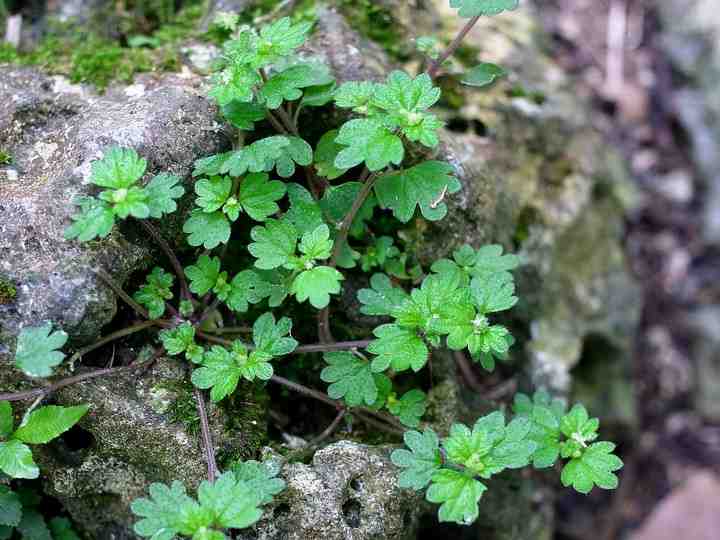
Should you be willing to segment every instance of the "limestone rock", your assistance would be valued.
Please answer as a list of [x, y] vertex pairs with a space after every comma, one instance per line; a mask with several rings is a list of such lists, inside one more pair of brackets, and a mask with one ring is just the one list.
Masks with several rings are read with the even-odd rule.
[[372, 539], [401, 540], [414, 538], [421, 505], [422, 495], [399, 488], [397, 484], [398, 470], [389, 460], [390, 448], [371, 447], [348, 441], [342, 441], [330, 445], [315, 453], [311, 465], [296, 463], [283, 466], [282, 475], [287, 483], [286, 491], [277, 496], [270, 511], [249, 533], [241, 533], [242, 540], [368, 540]]
[[[12, 301], [0, 304], [0, 343], [4, 344], [0, 360], [10, 352], [12, 340], [23, 326], [50, 321], [66, 330], [78, 343], [93, 340], [116, 313], [115, 295], [95, 276], [94, 267], [105, 268], [119, 283], [149, 262], [149, 243], [144, 235], [138, 235], [130, 219], [115, 228], [108, 239], [82, 244], [64, 239], [63, 233], [76, 209], [72, 201], [79, 194], [97, 193], [94, 186], [89, 185], [90, 163], [113, 145], [132, 147], [148, 160], [148, 175], [164, 171], [182, 176], [188, 194], [191, 188], [190, 174], [194, 160], [222, 149], [226, 143], [215, 120], [215, 109], [192, 84], [177, 77], [170, 83], [157, 82], [149, 88], [139, 84], [99, 97], [79, 87], [66, 84], [62, 79], [46, 77], [30, 69], [0, 67], [0, 99], [5, 105], [0, 112], [0, 146], [13, 157], [12, 165], [0, 169], [0, 279], [13, 284], [18, 291]], [[164, 230], [170, 237], [179, 233], [179, 217], [163, 220]]]

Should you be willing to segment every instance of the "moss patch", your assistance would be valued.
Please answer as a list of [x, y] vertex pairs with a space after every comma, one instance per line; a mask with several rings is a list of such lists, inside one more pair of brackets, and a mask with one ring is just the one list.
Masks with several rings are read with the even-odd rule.
[[[161, 72], [179, 70], [180, 59], [177, 43], [181, 40], [193, 36], [204, 11], [203, 2], [196, 2], [171, 15], [164, 9], [160, 10], [164, 15], [155, 14], [133, 19], [129, 14], [121, 15], [117, 25], [121, 33], [113, 38], [104, 36], [93, 29], [108, 26], [106, 21], [91, 22], [85, 27], [79, 27], [72, 22], [62, 23], [51, 21], [48, 35], [32, 51], [20, 52], [7, 44], [0, 44], [0, 63], [38, 66], [48, 73], [65, 75], [74, 83], [90, 83], [101, 91], [114, 82], [130, 83], [137, 73], [156, 71]], [[109, 13], [109, 17], [118, 18]]]
[[408, 60], [411, 52], [408, 48], [408, 44], [398, 40], [399, 35], [395, 19], [389, 9], [371, 0], [337, 0], [337, 5], [346, 17], [351, 27], [367, 38], [382, 46], [392, 58], [403, 61]]
[[0, 165], [10, 165], [12, 162], [12, 157], [10, 153], [3, 149], [0, 149]]
[[0, 305], [8, 304], [14, 301], [17, 295], [17, 290], [14, 284], [11, 282], [0, 277]]

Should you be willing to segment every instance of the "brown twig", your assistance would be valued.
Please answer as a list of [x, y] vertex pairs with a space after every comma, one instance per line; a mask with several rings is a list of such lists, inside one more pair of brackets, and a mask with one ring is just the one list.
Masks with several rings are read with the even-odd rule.
[[200, 421], [203, 446], [207, 463], [208, 475], [208, 479], [210, 483], [214, 483], [218, 472], [215, 456], [215, 452], [210, 431], [209, 423], [203, 393], [198, 389], [194, 387], [194, 396]]
[[480, 16], [475, 16], [467, 22], [457, 35], [444, 51], [440, 54], [438, 58], [432, 61], [426, 72], [433, 80], [436, 77], [443, 63], [456, 52], [461, 43], [480, 18]]
[[152, 237], [165, 254], [169, 261], [178, 279], [182, 298], [187, 300], [191, 300], [191, 296], [188, 287], [183, 267], [179, 260], [170, 246], [162, 236], [157, 229], [145, 220], [139, 219], [138, 221]]
[[148, 360], [126, 366], [116, 367], [97, 370], [66, 378], [56, 382], [46, 387], [13, 393], [8, 393], [0, 394], [0, 401], [21, 401], [36, 398], [43, 395], [47, 395], [65, 387], [99, 377], [114, 375], [141, 368], [155, 361], [155, 357]]
[[337, 260], [344, 245], [346, 243], [350, 228], [357, 214], [369, 195], [378, 176], [378, 173], [371, 173], [368, 177], [355, 199], [349, 211], [342, 221], [340, 230], [335, 240], [333, 252], [329, 265], [334, 268], [337, 264]]
[[114, 332], [103, 337], [94, 343], [79, 350], [70, 357], [69, 361], [72, 363], [78, 360], [83, 356], [88, 353], [99, 348], [104, 345], [118, 339], [157, 325], [156, 321], [150, 320]]
[[322, 432], [308, 443], [310, 447], [319, 445], [333, 434], [340, 424], [343, 419], [347, 413], [347, 409], [341, 409], [338, 413], [330, 425]]
[[465, 354], [461, 351], [454, 351], [453, 356], [458, 367], [462, 375], [463, 379], [471, 389], [478, 393], [482, 393], [484, 389], [478, 380], [469, 363]]
[[112, 289], [115, 293], [141, 316], [146, 319], [150, 319], [149, 313], [139, 304], [128, 295], [103, 268], [95, 268], [93, 272], [104, 281], [106, 285]]

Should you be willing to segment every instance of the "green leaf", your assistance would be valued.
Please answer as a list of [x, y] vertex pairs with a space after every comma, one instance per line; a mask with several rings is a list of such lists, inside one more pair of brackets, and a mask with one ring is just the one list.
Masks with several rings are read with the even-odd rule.
[[52, 325], [49, 321], [44, 326], [28, 328], [23, 328], [18, 337], [15, 358], [15, 365], [27, 375], [33, 377], [47, 377], [52, 375], [52, 369], [63, 361], [65, 354], [57, 350], [64, 346], [69, 336], [62, 330], [52, 332]]
[[286, 138], [289, 143], [281, 148], [281, 153], [276, 162], [277, 174], [283, 178], [290, 178], [295, 172], [295, 164], [302, 166], [307, 166], [311, 164], [313, 159], [313, 151], [311, 146], [301, 138], [293, 136], [287, 136]]
[[233, 472], [229, 471], [220, 476], [214, 483], [203, 481], [198, 488], [198, 500], [203, 510], [209, 512], [212, 517], [212, 522], [215, 527], [240, 529], [248, 527], [258, 521], [262, 515], [262, 510], [258, 507], [261, 501], [261, 495], [250, 490], [248, 484], [238, 480]]
[[399, 128], [405, 136], [411, 141], [419, 142], [428, 147], [435, 147], [438, 143], [437, 131], [444, 124], [435, 115], [425, 112], [439, 100], [441, 93], [440, 88], [433, 86], [432, 80], [429, 75], [424, 73], [412, 79], [406, 72], [396, 70], [390, 73], [385, 84], [376, 85], [371, 102], [373, 106], [384, 111], [386, 116], [382, 119], [385, 125], [395, 128]]
[[166, 272], [161, 268], [155, 267], [150, 274], [146, 276], [146, 283], [132, 296], [135, 300], [147, 308], [151, 319], [159, 319], [165, 312], [165, 301], [173, 298], [173, 294], [171, 290], [174, 280], [174, 275]]
[[262, 81], [256, 71], [246, 66], [233, 63], [220, 72], [213, 75], [212, 79], [213, 85], [208, 94], [209, 97], [215, 99], [222, 108], [234, 102], [251, 102], [254, 97], [253, 88]]
[[222, 114], [233, 126], [240, 130], [249, 131], [254, 130], [254, 123], [265, 118], [266, 111], [265, 107], [255, 103], [250, 103], [239, 101], [233, 101], [222, 107]]
[[249, 304], [257, 304], [265, 298], [271, 295], [272, 289], [271, 284], [267, 282], [256, 272], [252, 270], [246, 270], [237, 274], [230, 283], [231, 288], [226, 301], [227, 306], [234, 311], [241, 312], [247, 312], [249, 308]]
[[377, 339], [370, 343], [366, 350], [378, 356], [372, 361], [372, 370], [376, 372], [382, 372], [390, 367], [398, 373], [412, 368], [416, 373], [427, 363], [429, 356], [429, 351], [427, 346], [416, 330], [404, 328], [394, 324], [385, 324], [376, 328], [373, 332]]
[[414, 389], [409, 391], [398, 400], [391, 400], [388, 405], [388, 409], [393, 415], [397, 416], [404, 425], [410, 427], [418, 427], [421, 419], [426, 410], [427, 404], [425, 393], [418, 389]]
[[378, 395], [378, 390], [369, 363], [349, 352], [328, 352], [323, 356], [328, 366], [321, 371], [321, 379], [326, 382], [331, 383], [328, 389], [328, 395], [334, 399], [344, 399], [348, 406], [373, 405]]
[[231, 468], [237, 480], [244, 483], [249, 487], [250, 491], [258, 495], [261, 504], [269, 504], [273, 499], [273, 497], [284, 490], [286, 483], [281, 479], [277, 477], [280, 471], [280, 467], [272, 461], [260, 462], [251, 460], [243, 462], [236, 462]]
[[299, 106], [321, 107], [333, 101], [335, 92], [337, 86], [334, 80], [332, 82], [325, 85], [306, 88], [303, 93], [303, 97]]
[[159, 334], [160, 339], [168, 354], [172, 356], [178, 355], [184, 353], [187, 358], [195, 363], [201, 363], [203, 355], [203, 349], [195, 343], [195, 329], [190, 322], [185, 322], [174, 328], [162, 330]]
[[287, 263], [294, 254], [297, 241], [297, 232], [291, 224], [281, 221], [270, 219], [262, 226], [256, 226], [251, 231], [251, 238], [255, 241], [248, 245], [248, 251], [256, 258], [255, 267], [267, 270], [277, 268]]
[[3, 526], [16, 527], [20, 522], [23, 512], [22, 513], [23, 508], [20, 499], [16, 493], [12, 491], [6, 486], [0, 485], [0, 525]]
[[269, 364], [261, 366], [258, 364], [267, 364], [263, 361], [250, 360], [247, 349], [240, 341], [234, 341], [231, 351], [221, 346], [213, 346], [210, 351], [205, 353], [202, 360], [202, 367], [194, 370], [191, 378], [194, 385], [201, 389], [211, 389], [211, 398], [213, 402], [218, 402], [234, 392], [237, 387], [240, 377], [244, 377], [252, 382], [259, 373], [265, 373], [269, 370], [269, 377], [260, 377], [267, 380], [272, 374], [272, 368]]
[[574, 458], [567, 463], [562, 470], [561, 477], [562, 484], [566, 487], [572, 486], [577, 491], [584, 494], [589, 493], [595, 485], [603, 489], [615, 489], [618, 485], [618, 479], [614, 472], [622, 468], [623, 464], [622, 460], [612, 453], [615, 448], [614, 444], [607, 442], [597, 442], [584, 449], [580, 457]]
[[318, 175], [331, 180], [338, 178], [344, 174], [347, 170], [346, 168], [339, 168], [335, 166], [335, 161], [337, 156], [344, 147], [335, 141], [340, 131], [336, 130], [331, 130], [324, 134], [318, 142], [314, 157], [314, 164]]
[[486, 479], [508, 468], [518, 468], [527, 465], [538, 445], [526, 438], [532, 426], [528, 418], [516, 418], [506, 426], [503, 414], [497, 411], [478, 419], [472, 430], [462, 424], [454, 424], [451, 429], [450, 436], [442, 442], [449, 461], [463, 466], [474, 474]]
[[196, 182], [194, 190], [198, 196], [196, 200], [196, 205], [200, 207], [205, 213], [211, 213], [222, 208], [230, 195], [232, 187], [232, 180], [224, 176], [212, 176], [208, 179], [204, 179]]
[[266, 104], [269, 109], [276, 109], [280, 107], [283, 101], [295, 101], [302, 97], [304, 88], [329, 84], [334, 81], [326, 66], [303, 63], [291, 66], [284, 70], [273, 75], [263, 86], [260, 91], [260, 97]]
[[511, 276], [506, 273], [496, 273], [484, 278], [473, 278], [471, 285], [472, 294], [474, 302], [479, 311], [484, 314], [502, 311], [510, 309], [517, 303], [518, 299], [515, 295], [515, 286]]
[[430, 502], [441, 504], [438, 514], [439, 522], [453, 522], [463, 525], [468, 525], [474, 522], [478, 516], [478, 503], [487, 487], [470, 476], [454, 470], [444, 469], [435, 472], [432, 477], [432, 483], [426, 492], [426, 499]]
[[307, 34], [312, 27], [312, 23], [305, 21], [293, 24], [289, 17], [285, 17], [261, 29], [260, 34], [260, 39], [257, 46], [258, 55], [256, 59], [255, 67], [260, 67], [275, 62], [279, 59], [290, 54], [298, 47], [304, 43]]
[[576, 404], [567, 414], [563, 416], [560, 422], [560, 429], [563, 434], [571, 440], [583, 446], [588, 442], [593, 441], [598, 437], [599, 420], [596, 418], [589, 418], [588, 412], [584, 406], [580, 404]]
[[180, 198], [184, 193], [184, 187], [177, 185], [180, 181], [180, 177], [166, 173], [162, 173], [154, 177], [144, 188], [145, 195], [150, 217], [158, 219], [164, 215], [175, 212], [177, 208], [177, 204], [175, 200]]
[[228, 173], [235, 178], [243, 175], [247, 172], [266, 172], [271, 170], [279, 159], [285, 156], [284, 149], [292, 144], [290, 137], [278, 135], [258, 140], [239, 150], [232, 152], [220, 167], [220, 172], [224, 174]]
[[345, 108], [351, 108], [356, 112], [362, 114], [367, 114], [370, 112], [369, 107], [370, 102], [376, 91], [378, 84], [370, 81], [350, 81], [342, 84], [335, 93], [335, 102], [338, 107]]
[[20, 523], [18, 524], [17, 529], [23, 539], [24, 540], [53, 540], [50, 534], [50, 531], [47, 526], [42, 515], [37, 511], [33, 509], [25, 509]]
[[560, 422], [566, 406], [562, 400], [556, 399], [552, 400], [546, 392], [537, 391], [532, 400], [524, 394], [516, 394], [513, 406], [515, 414], [528, 418], [531, 422], [531, 428], [528, 439], [536, 443], [537, 448], [532, 457], [534, 467], [539, 469], [549, 467], [555, 464], [559, 456], [560, 450]]
[[210, 257], [206, 255], [201, 255], [196, 264], [185, 268], [185, 273], [190, 281], [189, 287], [192, 292], [200, 296], [204, 295], [214, 288], [220, 276], [220, 259], [217, 257]]
[[303, 234], [299, 246], [299, 250], [310, 260], [325, 260], [331, 257], [332, 251], [333, 243], [330, 239], [330, 232], [327, 225], [323, 224], [312, 231]]
[[0, 442], [0, 471], [13, 478], [34, 479], [39, 477], [39, 470], [33, 459], [31, 451], [29, 447], [17, 440], [12, 439], [5, 442]]
[[219, 175], [223, 169], [225, 162], [232, 156], [233, 152], [226, 152], [220, 154], [212, 155], [208, 157], [196, 160], [194, 164], [193, 177], [202, 176], [212, 176]]
[[295, 183], [287, 184], [287, 189], [290, 202], [290, 208], [283, 217], [283, 221], [288, 222], [294, 226], [298, 234], [302, 235], [315, 229], [324, 223], [321, 207], [306, 188]]
[[206, 249], [212, 249], [223, 243], [227, 243], [230, 237], [231, 231], [230, 223], [225, 215], [219, 211], [209, 214], [197, 209], [192, 212], [190, 217], [185, 223], [182, 231], [188, 234], [188, 243], [192, 246], [202, 246]]
[[[328, 188], [320, 202], [320, 205], [327, 220], [335, 224], [339, 227], [349, 212], [363, 187], [360, 182], [346, 182], [338, 186], [332, 186]], [[349, 231], [350, 235], [358, 238], [363, 237], [367, 229], [365, 222], [372, 220], [374, 208], [377, 204], [376, 199], [371, 193], [357, 212]]]
[[189, 525], [203, 517], [206, 524], [209, 524], [212, 518], [208, 516], [204, 516], [198, 503], [188, 496], [182, 483], [176, 480], [170, 487], [159, 483], [152, 483], [149, 488], [150, 498], [140, 498], [133, 501], [130, 508], [134, 514], [143, 518], [134, 525], [135, 533], [143, 537], [150, 537], [154, 540], [171, 540], [181, 533], [188, 535], [193, 534], [194, 530]]
[[0, 439], [4, 439], [8, 438], [13, 431], [13, 427], [14, 421], [12, 407], [9, 401], [2, 401], [0, 404]]
[[76, 424], [89, 410], [89, 405], [82, 405], [72, 407], [50, 406], [41, 407], [32, 412], [25, 423], [18, 428], [13, 435], [13, 438], [25, 443], [34, 444], [44, 444], [56, 438]]
[[238, 202], [249, 216], [256, 221], [264, 221], [270, 216], [276, 213], [280, 210], [276, 202], [284, 197], [286, 192], [286, 188], [283, 182], [276, 180], [270, 181], [268, 175], [264, 173], [254, 173], [249, 175], [241, 182], [238, 194]]
[[427, 161], [410, 168], [381, 176], [375, 184], [375, 192], [381, 207], [391, 209], [396, 218], [405, 223], [411, 219], [418, 205], [423, 216], [430, 221], [436, 221], [442, 219], [447, 213], [447, 207], [443, 200], [447, 194], [456, 193], [460, 188], [459, 181], [451, 174], [455, 171], [449, 163], [437, 161]]
[[303, 271], [296, 277], [291, 286], [290, 292], [295, 295], [298, 301], [302, 303], [309, 299], [312, 306], [318, 309], [322, 309], [328, 305], [330, 301], [330, 294], [338, 294], [341, 289], [340, 283], [344, 278], [342, 274], [334, 268], [327, 266], [319, 266]]
[[409, 296], [403, 289], [393, 286], [390, 278], [383, 274], [374, 274], [371, 278], [370, 283], [371, 289], [363, 289], [359, 290], [357, 295], [358, 299], [362, 305], [360, 309], [361, 313], [372, 316], [390, 315], [406, 301], [409, 300]]
[[275, 319], [272, 313], [268, 312], [263, 315], [256, 320], [253, 326], [253, 339], [258, 351], [261, 351], [272, 357], [287, 355], [294, 351], [298, 344], [296, 340], [291, 337], [287, 337], [291, 333], [292, 327], [292, 321], [286, 317], [281, 318], [276, 324]]
[[416, 431], [406, 431], [404, 435], [405, 445], [411, 450], [399, 449], [392, 452], [391, 459], [395, 465], [404, 469], [399, 475], [398, 484], [401, 488], [410, 488], [419, 491], [429, 484], [433, 475], [442, 467], [442, 459], [437, 435], [431, 428], [427, 428], [423, 433]]
[[67, 518], [55, 517], [50, 520], [50, 528], [54, 540], [80, 540], [80, 538], [74, 530], [71, 523]]
[[518, 267], [520, 263], [520, 259], [517, 255], [511, 254], [507, 254], [503, 255], [503, 247], [500, 245], [487, 245], [482, 247], [477, 251], [475, 263], [471, 271], [472, 275], [479, 278], [485, 278], [489, 275], [499, 273], [508, 273]]
[[478, 16], [490, 16], [499, 14], [505, 11], [511, 11], [517, 9], [520, 0], [450, 0], [450, 8], [459, 8], [459, 16], [465, 18], [472, 18]]
[[139, 219], [144, 219], [150, 216], [150, 209], [147, 203], [147, 195], [144, 189], [137, 186], [133, 186], [129, 188], [123, 188], [116, 190], [108, 190], [100, 193], [99, 198], [111, 204], [114, 214], [123, 219], [131, 215]]
[[391, 164], [400, 165], [404, 157], [404, 149], [401, 139], [379, 121], [371, 119], [355, 119], [347, 122], [342, 126], [336, 139], [337, 143], [347, 147], [340, 151], [335, 160], [334, 166], [339, 169], [349, 169], [364, 162], [370, 171], [378, 171]]
[[112, 207], [103, 201], [90, 197], [81, 197], [76, 200], [76, 204], [80, 205], [80, 212], [72, 216], [74, 223], [66, 229], [64, 235], [66, 239], [77, 239], [82, 242], [88, 241], [98, 237], [104, 238], [109, 235], [114, 224], [115, 216]]
[[139, 180], [144, 175], [147, 165], [146, 159], [140, 158], [135, 150], [128, 148], [112, 147], [105, 152], [103, 158], [92, 162], [91, 167], [91, 182], [96, 185], [116, 190], [129, 188]]
[[491, 84], [499, 78], [507, 75], [507, 72], [501, 67], [492, 63], [482, 63], [472, 68], [462, 77], [461, 82], [467, 86], [483, 87]]

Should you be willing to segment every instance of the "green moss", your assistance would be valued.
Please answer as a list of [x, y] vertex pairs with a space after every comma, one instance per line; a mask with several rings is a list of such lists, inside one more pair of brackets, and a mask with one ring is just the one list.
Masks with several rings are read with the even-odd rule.
[[194, 436], [200, 434], [200, 419], [198, 415], [192, 387], [191, 383], [186, 380], [179, 380], [165, 383], [159, 387], [170, 392], [177, 396], [170, 404], [165, 413], [170, 421], [174, 423], [182, 423], [189, 434]]
[[15, 300], [17, 294], [17, 290], [14, 284], [7, 280], [0, 278], [0, 305], [8, 304]]
[[8, 165], [12, 163], [12, 157], [10, 153], [3, 149], [0, 149], [0, 165]]
[[347, 18], [351, 27], [359, 32], [364, 36], [383, 47], [389, 55], [395, 59], [404, 61], [409, 59], [411, 53], [410, 44], [398, 40], [398, 34], [397, 22], [388, 8], [380, 5], [371, 0], [337, 0], [337, 5]]
[[[134, 18], [135, 11], [129, 12], [134, 17], [121, 16], [118, 26], [123, 34], [116, 39], [110, 39], [78, 27], [71, 22], [65, 23], [51, 22], [49, 34], [31, 51], [19, 52], [7, 44], [0, 44], [0, 63], [8, 63], [37, 66], [49, 73], [67, 75], [73, 83], [89, 83], [101, 91], [114, 82], [130, 83], [136, 74], [151, 71], [177, 71], [181, 65], [177, 44], [180, 40], [193, 36], [204, 11], [204, 2], [194, 2], [173, 15], [163, 6], [168, 0], [158, 2], [136, 2], [133, 9], [142, 11], [142, 20], [151, 21], [141, 25]], [[142, 42], [151, 48], [126, 46], [128, 41], [132, 43], [134, 37], [148, 28], [152, 29]], [[88, 26], [89, 28], [102, 27], [103, 21]]]

